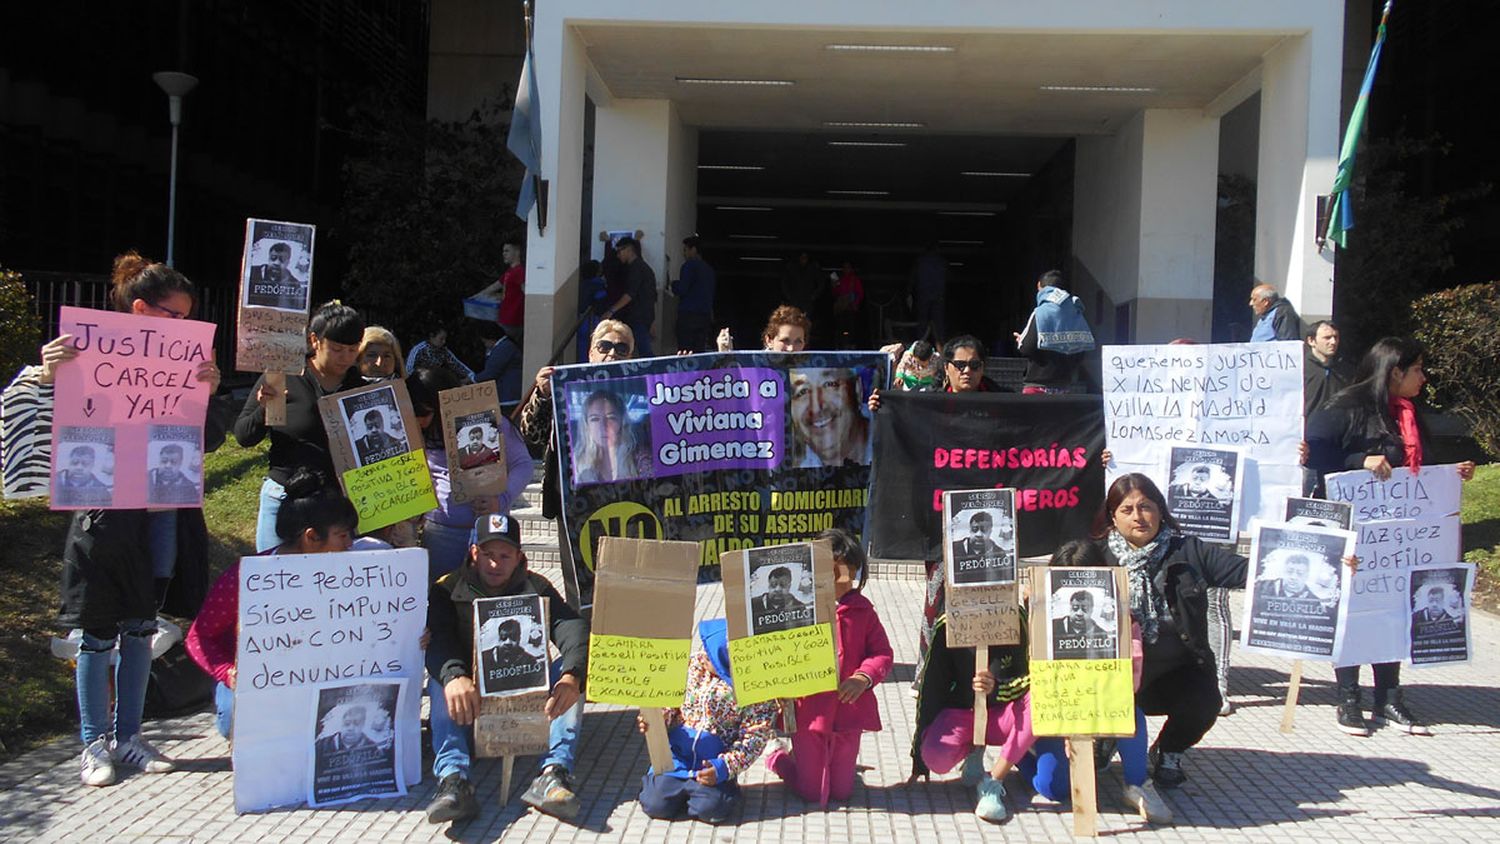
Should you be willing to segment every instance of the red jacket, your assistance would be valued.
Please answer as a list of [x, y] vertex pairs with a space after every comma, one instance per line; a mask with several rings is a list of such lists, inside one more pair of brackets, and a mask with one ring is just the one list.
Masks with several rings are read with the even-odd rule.
[[794, 703], [798, 730], [829, 732], [879, 731], [882, 727], [873, 687], [880, 684], [893, 667], [893, 654], [887, 635], [872, 603], [858, 591], [850, 591], [836, 605], [836, 633], [838, 640], [840, 682], [858, 672], [867, 675], [872, 682], [872, 689], [863, 694], [851, 704], [840, 704], [836, 692], [827, 692], [799, 699]]

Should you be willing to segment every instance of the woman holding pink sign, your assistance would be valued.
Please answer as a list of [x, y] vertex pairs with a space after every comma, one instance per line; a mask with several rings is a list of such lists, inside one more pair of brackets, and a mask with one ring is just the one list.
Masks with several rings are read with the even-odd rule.
[[[201, 605], [207, 588], [207, 533], [201, 508], [150, 511], [142, 509], [76, 510], [69, 527], [64, 551], [60, 624], [82, 632], [75, 673], [83, 749], [80, 759], [80, 778], [85, 785], [106, 786], [116, 782], [116, 765], [122, 763], [152, 774], [172, 771], [176, 766], [140, 735], [158, 608], [180, 616], [194, 616]], [[112, 299], [118, 311], [145, 317], [187, 319], [196, 305], [195, 287], [189, 280], [171, 268], [129, 252], [115, 259], [112, 277]], [[53, 383], [60, 367], [68, 366], [78, 353], [65, 333], [42, 347], [42, 383]], [[202, 436], [204, 452], [213, 450], [224, 441], [224, 428], [210, 411]], [[219, 388], [220, 372], [211, 359], [198, 364], [195, 375], [211, 394]], [[183, 459], [180, 445], [175, 452], [163, 447], [162, 465], [153, 470], [164, 484]]]

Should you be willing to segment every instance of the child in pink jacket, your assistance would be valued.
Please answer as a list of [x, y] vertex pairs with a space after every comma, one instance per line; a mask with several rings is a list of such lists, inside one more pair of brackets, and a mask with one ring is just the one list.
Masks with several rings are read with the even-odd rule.
[[892, 670], [893, 652], [873, 604], [860, 592], [867, 578], [867, 561], [861, 548], [848, 532], [832, 528], [819, 536], [832, 542], [835, 567], [836, 631], [838, 642], [840, 683], [836, 692], [827, 692], [799, 699], [795, 703], [796, 732], [791, 738], [792, 752], [777, 748], [768, 755], [766, 766], [805, 799], [826, 808], [830, 799], [845, 801], [851, 796], [862, 731], [882, 730], [877, 702], [871, 691]]

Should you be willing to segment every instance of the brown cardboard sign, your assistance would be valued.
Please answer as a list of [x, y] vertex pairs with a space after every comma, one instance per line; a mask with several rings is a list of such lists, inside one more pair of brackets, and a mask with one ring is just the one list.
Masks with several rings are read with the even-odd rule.
[[475, 756], [485, 758], [547, 753], [550, 745], [549, 734], [550, 725], [544, 709], [549, 692], [539, 691], [513, 696], [480, 698], [480, 709], [474, 725]]
[[426, 464], [423, 439], [403, 380], [389, 380], [320, 398], [319, 408], [328, 437], [330, 453], [343, 490], [359, 513], [359, 532], [364, 533], [421, 515], [437, 506], [431, 474]]
[[945, 606], [947, 645], [954, 648], [1020, 643], [1020, 611], [1017, 582], [1017, 538], [1013, 489], [985, 489], [945, 491], [942, 501]]
[[[701, 553], [697, 542], [638, 539], [606, 536], [601, 539], [598, 551], [599, 566], [595, 574], [595, 599], [591, 630], [595, 634], [661, 639], [693, 639], [693, 621], [697, 576]], [[594, 680], [591, 660], [590, 685]]]
[[237, 302], [237, 339], [235, 368], [239, 371], [301, 373], [305, 364], [315, 225], [247, 218], [239, 295]]
[[1032, 660], [1131, 659], [1128, 583], [1125, 569], [1118, 567], [1058, 567], [1036, 566], [1031, 570], [1030, 655]]
[[453, 501], [461, 503], [501, 494], [505, 491], [508, 479], [505, 437], [496, 387], [493, 381], [485, 381], [439, 392], [439, 407]]
[[796, 543], [739, 550], [721, 554], [729, 651], [737, 703], [742, 706], [778, 698], [794, 698], [836, 689], [839, 680], [834, 630], [835, 608], [833, 557], [830, 542], [822, 540], [810, 543]]

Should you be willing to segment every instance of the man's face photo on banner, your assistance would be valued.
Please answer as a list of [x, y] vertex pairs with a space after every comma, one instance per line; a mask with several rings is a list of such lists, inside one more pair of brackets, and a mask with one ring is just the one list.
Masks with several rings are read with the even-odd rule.
[[855, 369], [841, 367], [792, 369], [788, 371], [788, 413], [792, 435], [791, 445], [788, 450], [790, 465], [806, 467], [835, 466], [851, 463], [865, 465], [870, 464], [871, 426], [866, 410], [863, 378]]

